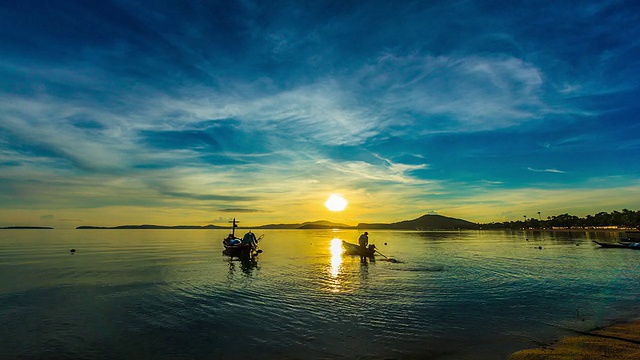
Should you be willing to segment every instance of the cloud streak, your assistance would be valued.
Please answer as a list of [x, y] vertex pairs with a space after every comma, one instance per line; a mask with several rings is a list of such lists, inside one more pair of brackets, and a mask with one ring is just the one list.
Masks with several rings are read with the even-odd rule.
[[533, 172], [552, 173], [554, 173], [563, 174], [567, 172], [555, 169], [537, 169], [529, 167], [526, 169]]

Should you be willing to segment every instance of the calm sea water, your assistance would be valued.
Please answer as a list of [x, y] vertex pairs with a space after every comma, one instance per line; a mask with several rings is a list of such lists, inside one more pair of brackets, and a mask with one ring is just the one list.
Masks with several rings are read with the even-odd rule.
[[384, 255], [402, 262], [387, 262], [383, 257], [362, 263], [358, 257], [342, 256], [334, 249], [340, 239], [356, 242], [358, 231], [300, 230], [267, 230], [260, 247], [264, 250], [255, 263], [234, 262], [223, 256], [221, 240], [227, 231], [209, 230], [1, 230], [0, 243], [0, 358], [161, 358], [260, 359], [506, 359], [511, 352], [572, 334], [569, 329], [584, 330], [639, 316], [634, 310], [640, 299], [640, 251], [621, 249], [598, 249], [592, 238], [616, 240], [616, 233], [433, 232], [372, 231], [370, 238]]

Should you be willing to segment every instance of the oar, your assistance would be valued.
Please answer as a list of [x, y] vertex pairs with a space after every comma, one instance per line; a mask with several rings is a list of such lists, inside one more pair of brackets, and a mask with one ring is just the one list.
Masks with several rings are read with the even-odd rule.
[[389, 258], [383, 254], [376, 249], [375, 252], [381, 255], [385, 258]]

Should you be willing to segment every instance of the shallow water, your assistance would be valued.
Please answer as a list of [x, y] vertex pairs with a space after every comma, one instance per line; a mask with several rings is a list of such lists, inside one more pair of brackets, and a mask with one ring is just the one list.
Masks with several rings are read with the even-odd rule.
[[640, 299], [640, 251], [597, 248], [592, 239], [616, 240], [617, 233], [537, 233], [486, 231], [438, 232], [373, 231], [369, 237], [382, 253], [396, 262], [381, 257], [362, 263], [358, 257], [342, 256], [334, 250], [340, 239], [355, 242], [359, 232], [351, 230], [265, 230], [261, 247], [264, 251], [253, 264], [230, 260], [221, 254], [224, 231], [212, 230], [1, 230], [0, 243], [0, 357], [87, 358], [334, 359], [506, 359], [511, 352], [544, 343], [575, 330], [585, 330], [638, 316], [633, 310]]

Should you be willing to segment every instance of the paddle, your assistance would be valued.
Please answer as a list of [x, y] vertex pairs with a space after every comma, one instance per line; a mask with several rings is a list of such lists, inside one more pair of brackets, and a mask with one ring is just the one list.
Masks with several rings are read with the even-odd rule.
[[389, 258], [383, 254], [376, 249], [375, 252], [379, 254], [385, 258]]

